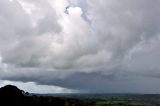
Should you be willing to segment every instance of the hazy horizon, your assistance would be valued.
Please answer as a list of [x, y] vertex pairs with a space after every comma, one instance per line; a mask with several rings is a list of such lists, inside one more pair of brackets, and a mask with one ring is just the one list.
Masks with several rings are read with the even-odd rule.
[[95, 92], [104, 93], [137, 93], [160, 94], [160, 24], [160, 0], [0, 0], [0, 87], [9, 84], [17, 85], [20, 88], [32, 93], [97, 93]]

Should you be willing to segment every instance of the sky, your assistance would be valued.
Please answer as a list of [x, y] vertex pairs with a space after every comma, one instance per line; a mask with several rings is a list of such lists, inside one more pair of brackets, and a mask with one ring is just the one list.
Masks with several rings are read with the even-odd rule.
[[20, 88], [32, 93], [111, 93], [160, 93], [160, 14], [160, 0], [0, 0], [0, 87], [1, 87], [7, 84], [12, 84], [17, 86]]

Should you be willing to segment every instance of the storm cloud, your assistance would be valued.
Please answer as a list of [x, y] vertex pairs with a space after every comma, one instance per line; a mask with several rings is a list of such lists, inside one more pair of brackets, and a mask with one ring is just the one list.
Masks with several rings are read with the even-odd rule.
[[160, 0], [139, 0], [91, 0], [32, 0], [1, 0], [0, 3], [0, 79], [3, 80], [27, 82], [33, 82], [41, 85], [51, 85], [71, 89], [76, 89], [91, 92], [142, 92], [144, 88], [148, 89], [143, 92], [151, 93], [160, 92], [159, 90], [152, 89], [152, 86], [158, 85], [160, 73], [160, 25]]

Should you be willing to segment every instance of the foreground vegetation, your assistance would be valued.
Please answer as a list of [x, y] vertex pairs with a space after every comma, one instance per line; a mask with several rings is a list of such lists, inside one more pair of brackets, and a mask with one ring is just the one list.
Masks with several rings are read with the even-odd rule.
[[121, 94], [82, 94], [78, 94], [60, 95], [39, 95], [29, 94], [29, 93], [19, 89], [16, 87], [11, 85], [7, 85], [7, 86], [0, 88], [0, 105], [4, 106], [8, 105], [25, 106], [33, 106], [37, 105], [46, 106], [160, 106], [160, 95], [145, 95], [147, 94], [142, 95], [138, 95], [134, 94], [135, 95]]

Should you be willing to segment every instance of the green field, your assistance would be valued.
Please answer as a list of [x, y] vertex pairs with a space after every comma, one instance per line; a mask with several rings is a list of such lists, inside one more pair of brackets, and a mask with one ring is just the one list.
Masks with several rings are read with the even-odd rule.
[[[90, 94], [86, 95], [88, 94], [81, 95], [83, 94], [76, 95], [75, 93], [75, 95], [67, 96], [65, 97], [66, 101], [69, 101], [74, 104], [78, 106], [160, 106], [160, 95], [149, 95], [145, 94], [143, 95], [137, 94], [131, 95], [133, 94], [127, 95], [129, 94], [125, 95], [118, 95], [112, 94], [114, 95], [110, 94], [109, 95], [105, 94], [100, 94], [94, 95]], [[62, 98], [64, 98], [63, 96]]]

